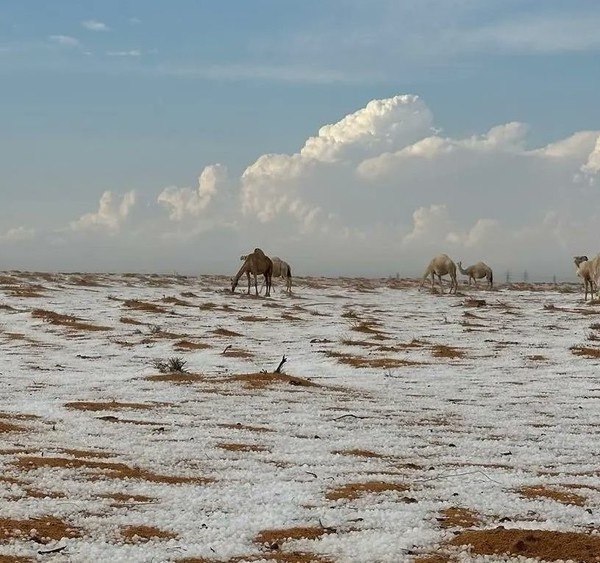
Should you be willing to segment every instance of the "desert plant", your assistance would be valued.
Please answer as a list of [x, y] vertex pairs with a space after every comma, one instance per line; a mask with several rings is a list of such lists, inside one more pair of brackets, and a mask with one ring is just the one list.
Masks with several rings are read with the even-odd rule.
[[169, 358], [165, 360], [158, 358], [153, 360], [152, 364], [159, 372], [164, 374], [171, 373], [186, 373], [185, 365], [187, 362], [181, 358], [175, 356]]

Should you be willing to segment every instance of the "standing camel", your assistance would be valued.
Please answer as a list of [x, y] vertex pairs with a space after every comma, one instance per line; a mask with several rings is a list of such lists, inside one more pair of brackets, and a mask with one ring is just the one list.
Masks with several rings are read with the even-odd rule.
[[234, 292], [241, 277], [246, 274], [248, 282], [248, 295], [250, 292], [250, 275], [254, 275], [254, 282], [256, 294], [258, 297], [257, 275], [264, 275], [266, 286], [266, 291], [265, 296], [270, 296], [270, 292], [272, 283], [273, 262], [264, 253], [261, 249], [255, 248], [254, 252], [246, 256], [244, 262], [236, 275], [232, 281], [231, 291]]
[[[289, 264], [283, 260], [278, 257], [272, 257], [271, 259], [273, 263], [273, 272], [272, 274], [273, 278], [279, 278], [277, 277], [285, 278], [286, 282], [286, 287], [285, 291], [289, 294], [291, 294], [292, 281], [292, 277], [291, 268]], [[247, 259], [247, 255], [242, 255], [239, 259], [243, 261]], [[263, 281], [263, 286], [260, 287], [260, 293], [265, 285]]]
[[472, 279], [476, 288], [477, 286], [477, 280], [485, 277], [489, 288], [493, 288], [493, 271], [488, 265], [481, 261], [464, 269], [460, 260], [457, 264], [461, 274], [469, 276], [468, 284], [471, 285], [471, 281]]
[[593, 299], [595, 282], [597, 279], [598, 264], [600, 261], [600, 254], [590, 261], [587, 256], [583, 255], [574, 257], [574, 263], [576, 267], [576, 274], [583, 279], [584, 287], [584, 300], [587, 301], [588, 288], [589, 286], [591, 299]]
[[442, 295], [443, 293], [442, 276], [449, 275], [451, 279], [449, 293], [451, 293], [454, 288], [454, 293], [456, 294], [458, 284], [456, 274], [456, 264], [445, 254], [441, 254], [432, 259], [427, 268], [423, 276], [421, 287], [424, 285], [426, 279], [430, 276], [431, 278], [431, 287], [434, 288], [434, 279], [437, 274], [439, 282]]

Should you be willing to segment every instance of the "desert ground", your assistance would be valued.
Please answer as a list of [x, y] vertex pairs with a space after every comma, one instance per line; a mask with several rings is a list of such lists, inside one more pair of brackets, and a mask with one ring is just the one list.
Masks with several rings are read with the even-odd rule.
[[0, 275], [1, 403], [0, 562], [103, 562], [397, 562], [600, 561], [600, 305], [584, 302], [580, 284], [515, 284], [490, 291], [460, 285], [457, 296], [419, 289], [417, 280], [298, 278], [289, 297], [278, 279], [271, 298], [246, 296], [244, 283], [231, 295], [229, 277], [126, 274], [60, 274], [5, 272]]

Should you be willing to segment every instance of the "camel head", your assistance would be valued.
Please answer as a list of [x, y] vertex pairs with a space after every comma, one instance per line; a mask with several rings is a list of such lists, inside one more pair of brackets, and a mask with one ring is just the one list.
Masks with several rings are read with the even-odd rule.
[[247, 257], [247, 255], [242, 255], [240, 258], [241, 261], [245, 261]]
[[588, 261], [588, 257], [584, 255], [580, 255], [582, 256], [575, 256], [574, 258], [574, 262], [577, 267], [579, 267], [580, 264], [585, 261]]
[[231, 292], [234, 293], [238, 282], [232, 276], [231, 281], [232, 285], [231, 286]]

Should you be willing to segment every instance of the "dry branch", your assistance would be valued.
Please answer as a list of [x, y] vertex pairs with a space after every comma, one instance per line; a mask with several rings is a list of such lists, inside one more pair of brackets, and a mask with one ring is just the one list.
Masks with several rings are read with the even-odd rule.
[[274, 373], [281, 373], [281, 369], [283, 365], [287, 360], [287, 359], [284, 354], [279, 364]]

